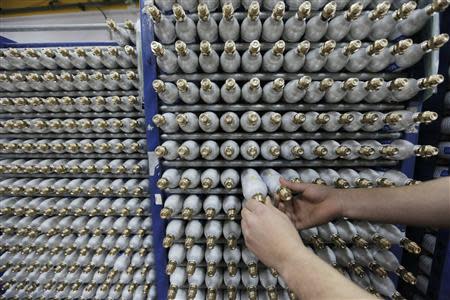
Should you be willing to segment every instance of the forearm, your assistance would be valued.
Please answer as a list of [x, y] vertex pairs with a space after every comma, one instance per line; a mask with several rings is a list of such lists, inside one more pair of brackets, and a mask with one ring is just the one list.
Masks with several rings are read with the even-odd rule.
[[293, 254], [286, 258], [285, 262], [278, 268], [281, 275], [290, 289], [295, 293], [297, 297], [304, 300], [313, 299], [319, 299], [323, 300], [330, 299], [375, 299], [377, 298], [362, 289], [346, 278], [336, 270], [329, 266], [313, 253], [303, 247]]
[[337, 191], [336, 196], [343, 202], [343, 216], [348, 218], [359, 219], [388, 223], [396, 223], [416, 225], [423, 225], [439, 227], [450, 227], [450, 179], [444, 178], [442, 179], [434, 180], [417, 185], [394, 188], [387, 188], [365, 189], [343, 190]]

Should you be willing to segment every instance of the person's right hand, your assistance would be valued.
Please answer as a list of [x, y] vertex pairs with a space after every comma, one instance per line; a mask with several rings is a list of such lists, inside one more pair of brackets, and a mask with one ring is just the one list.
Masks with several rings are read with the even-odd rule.
[[280, 180], [281, 185], [290, 189], [299, 195], [293, 197], [292, 201], [280, 201], [276, 206], [287, 215], [298, 229], [302, 229], [326, 223], [338, 217], [342, 216], [343, 212], [343, 201], [341, 195], [341, 190], [321, 185], [301, 183], [294, 183], [282, 178]]

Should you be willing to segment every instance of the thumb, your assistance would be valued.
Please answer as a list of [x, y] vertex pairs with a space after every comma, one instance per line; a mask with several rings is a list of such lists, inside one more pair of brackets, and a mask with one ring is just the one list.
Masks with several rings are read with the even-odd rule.
[[301, 183], [294, 183], [285, 179], [282, 176], [280, 179], [280, 185], [288, 188], [293, 191], [298, 192], [304, 192], [305, 189], [311, 184]]
[[271, 200], [270, 196], [266, 196], [264, 204], [269, 207], [273, 207], [274, 206], [272, 202], [272, 198]]

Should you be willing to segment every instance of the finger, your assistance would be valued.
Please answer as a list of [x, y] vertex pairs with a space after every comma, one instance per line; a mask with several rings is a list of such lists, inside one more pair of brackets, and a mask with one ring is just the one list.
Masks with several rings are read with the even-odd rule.
[[282, 186], [287, 187], [293, 191], [298, 192], [302, 192], [311, 184], [299, 183], [294, 183], [285, 179], [281, 177], [280, 180], [281, 187]]
[[250, 210], [245, 207], [243, 209], [242, 207], [241, 214], [242, 220], [246, 222], [251, 215], [253, 213]]
[[281, 211], [284, 212], [286, 212], [286, 204], [284, 202], [281, 202], [277, 203], [276, 207]]
[[266, 196], [265, 200], [265, 204], [269, 207], [274, 207], [273, 202], [272, 204], [272, 199], [268, 196]]
[[245, 203], [245, 207], [249, 210], [254, 212], [261, 203], [257, 200], [254, 198], [252, 198], [248, 200]]

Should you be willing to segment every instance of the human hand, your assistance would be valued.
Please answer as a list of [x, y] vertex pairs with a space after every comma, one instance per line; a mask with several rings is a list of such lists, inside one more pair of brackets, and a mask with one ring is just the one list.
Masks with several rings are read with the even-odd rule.
[[293, 197], [292, 201], [281, 201], [277, 203], [277, 207], [289, 217], [297, 229], [302, 229], [326, 223], [338, 217], [342, 216], [344, 210], [343, 205], [343, 197], [341, 196], [342, 190], [336, 189], [321, 185], [301, 183], [293, 183], [281, 177], [280, 182], [282, 186], [286, 187], [299, 194]]
[[255, 199], [251, 199], [246, 202], [241, 212], [242, 217], [241, 226], [246, 245], [264, 264], [277, 270], [281, 270], [283, 265], [292, 254], [303, 248], [303, 244], [297, 230], [287, 216], [282, 212], [272, 205], [270, 198], [267, 198], [265, 204], [260, 202]]

